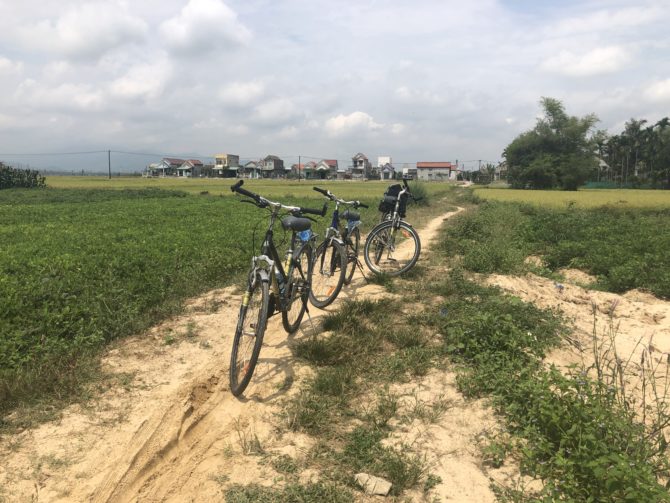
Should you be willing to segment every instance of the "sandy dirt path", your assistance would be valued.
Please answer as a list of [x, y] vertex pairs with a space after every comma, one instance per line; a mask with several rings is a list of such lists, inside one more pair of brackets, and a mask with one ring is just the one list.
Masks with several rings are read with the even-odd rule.
[[[257, 369], [243, 399], [235, 399], [228, 390], [228, 359], [240, 298], [234, 287], [213, 291], [189, 303], [187, 313], [139, 335], [117, 343], [103, 358], [104, 369], [115, 375], [116, 384], [87, 404], [69, 407], [59, 420], [0, 438], [0, 501], [79, 501], [108, 502], [143, 501], [220, 501], [226, 487], [233, 483], [272, 485], [278, 474], [258, 456], [247, 455], [260, 445], [265, 452], [283, 453], [299, 458], [310, 446], [314, 439], [282, 429], [282, 401], [295, 391], [310, 369], [294, 361], [290, 350], [291, 340], [318, 335], [323, 312], [311, 307], [311, 320], [306, 317], [295, 337], [287, 338], [278, 315], [270, 319]], [[496, 426], [492, 415], [482, 402], [465, 402], [456, 391], [452, 373], [433, 372], [420, 381], [397, 389], [414, 400], [439, 396], [449, 400], [449, 408], [439, 422], [430, 425], [414, 424], [399, 426], [391, 438], [410, 442], [426, 455], [434, 473], [444, 481], [431, 493], [447, 501], [494, 501], [487, 476], [481, 467], [474, 438]], [[387, 295], [380, 286], [366, 284], [358, 271], [351, 286], [343, 289], [337, 304], [345, 299]], [[423, 246], [421, 262], [441, 224], [456, 212], [435, 218], [419, 231]], [[301, 479], [318, 478], [318, 473], [302, 473]]]

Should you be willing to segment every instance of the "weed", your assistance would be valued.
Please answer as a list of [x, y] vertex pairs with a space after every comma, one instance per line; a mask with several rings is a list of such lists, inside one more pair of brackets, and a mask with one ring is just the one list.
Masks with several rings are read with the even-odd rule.
[[256, 433], [252, 427], [248, 428], [248, 425], [237, 418], [235, 421], [234, 428], [238, 437], [238, 443], [244, 455], [260, 455], [264, 454], [264, 450]]
[[277, 472], [285, 474], [295, 474], [298, 470], [298, 466], [296, 462], [292, 457], [285, 454], [279, 456], [272, 459], [271, 465]]
[[225, 502], [230, 503], [292, 503], [296, 502], [305, 503], [349, 503], [355, 501], [350, 491], [334, 484], [318, 482], [303, 485], [292, 483], [282, 488], [272, 488], [264, 487], [254, 484], [245, 486], [234, 485], [225, 492]]
[[229, 475], [225, 474], [221, 474], [217, 475], [212, 475], [211, 478], [214, 481], [223, 486], [227, 484], [228, 483], [230, 479]]

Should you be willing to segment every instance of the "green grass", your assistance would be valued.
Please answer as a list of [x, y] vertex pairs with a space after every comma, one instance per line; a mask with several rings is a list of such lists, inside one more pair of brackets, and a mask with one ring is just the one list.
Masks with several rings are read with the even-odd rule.
[[351, 492], [334, 484], [317, 482], [305, 484], [290, 483], [281, 488], [271, 487], [264, 487], [256, 484], [244, 486], [240, 485], [235, 485], [225, 491], [225, 502], [230, 503], [346, 503], [354, 502]]
[[[11, 189], [0, 191], [0, 240], [4, 245], [0, 252], [0, 414], [43, 397], [56, 397], [62, 400], [84, 394], [83, 384], [96, 374], [96, 359], [100, 349], [111, 340], [141, 331], [180, 310], [183, 300], [214, 288], [241, 281], [251, 255], [257, 252], [267, 221], [267, 212], [239, 202], [242, 198], [228, 191], [233, 180], [197, 180], [207, 187], [190, 184], [196, 180], [123, 178], [52, 177], [46, 189]], [[320, 207], [325, 200], [306, 183], [261, 180], [248, 182], [246, 188], [293, 205]], [[318, 185], [329, 187], [341, 196], [360, 198], [371, 206], [361, 210], [364, 232], [376, 223], [378, 216], [376, 205], [387, 183], [330, 183]], [[439, 205], [414, 210], [419, 222], [442, 210]], [[318, 217], [312, 228], [321, 236], [330, 219]], [[280, 248], [287, 236], [278, 228], [275, 237]], [[430, 190], [437, 196], [449, 190], [445, 185]], [[180, 339], [168, 334], [164, 343], [169, 346]], [[57, 185], [79, 188], [53, 188]], [[218, 191], [227, 197], [214, 196]], [[191, 191], [172, 190], [178, 187]]]
[[474, 189], [474, 193], [479, 197], [485, 200], [527, 203], [540, 206], [556, 208], [564, 208], [570, 206], [576, 206], [582, 208], [590, 208], [604, 206], [615, 206], [623, 208], [670, 208], [670, 191], [666, 190], [612, 189], [581, 189], [577, 191], [564, 191], [524, 190], [480, 187]]
[[515, 203], [487, 202], [474, 211], [459, 216], [450, 228], [441, 246], [445, 253], [462, 255], [464, 268], [477, 272], [519, 273], [531, 269], [524, 261], [528, 255], [537, 255], [542, 257], [546, 270], [534, 270], [545, 275], [564, 267], [577, 268], [596, 276], [598, 288], [616, 292], [622, 292], [636, 288], [647, 290], [662, 298], [670, 298], [670, 223], [670, 209], [623, 208], [608, 206], [590, 209], [576, 208], [553, 209]]

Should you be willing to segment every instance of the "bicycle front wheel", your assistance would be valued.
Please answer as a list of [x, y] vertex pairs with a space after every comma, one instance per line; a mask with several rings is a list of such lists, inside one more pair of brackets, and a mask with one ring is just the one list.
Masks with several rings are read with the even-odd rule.
[[240, 311], [232, 348], [229, 374], [231, 391], [234, 396], [240, 396], [248, 385], [253, 374], [259, 355], [266, 326], [269, 300], [269, 290], [268, 283], [261, 280], [259, 274], [255, 278], [251, 278], [249, 287], [245, 293]]
[[312, 273], [312, 247], [308, 244], [297, 251], [293, 257], [291, 265], [288, 272], [288, 278], [285, 295], [285, 305], [282, 311], [282, 323], [287, 333], [293, 334], [299, 327], [307, 307]]
[[421, 246], [419, 237], [413, 227], [402, 220], [395, 229], [392, 221], [385, 221], [374, 227], [367, 236], [364, 248], [364, 258], [367, 266], [372, 272], [392, 276], [397, 276], [410, 270], [416, 263], [419, 257]]
[[337, 241], [332, 239], [324, 241], [320, 244], [315, 253], [309, 298], [312, 304], [319, 308], [323, 308], [329, 305], [333, 302], [340, 292], [345, 279], [346, 265], [346, 254], [344, 246]]
[[360, 243], [360, 230], [356, 226], [352, 231], [348, 233], [345, 244], [347, 257], [347, 267], [344, 284], [348, 286], [351, 282], [356, 268], [358, 264], [358, 259]]

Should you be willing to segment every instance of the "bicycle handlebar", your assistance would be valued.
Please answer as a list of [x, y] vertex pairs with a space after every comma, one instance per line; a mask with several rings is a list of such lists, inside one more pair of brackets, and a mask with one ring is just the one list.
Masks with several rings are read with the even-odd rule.
[[320, 187], [313, 187], [313, 190], [318, 192], [322, 194], [327, 197], [331, 198], [332, 194], [328, 191], [324, 189], [318, 188]]
[[239, 180], [237, 183], [230, 187], [232, 192], [236, 192], [240, 194], [254, 199], [256, 203], [261, 204], [261, 198], [260, 196], [240, 187], [243, 185], [243, 180]]
[[322, 194], [330, 199], [330, 200], [338, 202], [342, 204], [352, 205], [357, 208], [360, 207], [365, 208], [369, 208], [369, 206], [364, 204], [359, 201], [346, 201], [342, 199], [338, 198], [331, 192], [327, 190], [317, 187], [313, 187], [313, 191], [314, 190]]
[[300, 213], [311, 214], [313, 214], [324, 217], [327, 211], [327, 203], [324, 203], [323, 208], [319, 210], [315, 209], [307, 208], [300, 207]]
[[236, 192], [252, 199], [254, 201], [248, 201], [253, 203], [260, 207], [275, 206], [287, 210], [292, 213], [311, 214], [324, 217], [327, 211], [327, 204], [325, 203], [322, 209], [316, 209], [304, 207], [290, 206], [277, 202], [271, 201], [259, 195], [242, 188], [244, 181], [240, 180], [230, 188], [232, 192]]

